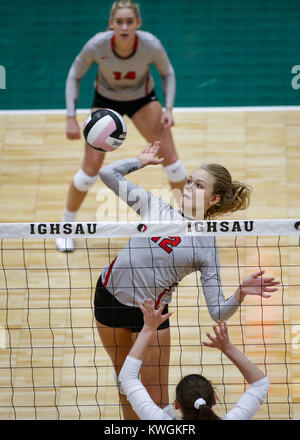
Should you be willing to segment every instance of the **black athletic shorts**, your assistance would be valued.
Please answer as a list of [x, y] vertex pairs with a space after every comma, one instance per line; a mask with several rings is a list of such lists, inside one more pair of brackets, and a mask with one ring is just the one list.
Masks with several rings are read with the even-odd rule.
[[94, 99], [92, 104], [92, 108], [98, 107], [99, 108], [108, 108], [116, 111], [123, 116], [125, 114], [130, 118], [141, 108], [150, 102], [159, 100], [158, 99], [153, 89], [151, 93], [144, 97], [136, 100], [130, 101], [117, 101], [106, 98], [99, 94], [95, 89]]
[[[102, 284], [101, 276], [100, 276], [97, 283], [94, 300], [94, 311], [95, 317], [98, 322], [110, 327], [127, 328], [134, 332], [140, 332], [144, 324], [142, 311], [137, 307], [132, 307], [121, 304]], [[158, 330], [164, 329], [169, 327], [169, 318], [159, 326]], [[162, 314], [168, 313], [168, 305], [166, 305]]]

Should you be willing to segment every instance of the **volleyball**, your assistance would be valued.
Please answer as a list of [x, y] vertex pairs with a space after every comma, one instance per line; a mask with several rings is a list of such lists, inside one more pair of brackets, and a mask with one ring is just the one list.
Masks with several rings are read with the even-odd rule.
[[103, 109], [97, 110], [91, 113], [85, 121], [83, 128], [83, 132], [86, 142], [93, 148], [99, 151], [107, 152], [116, 150], [118, 148], [122, 145], [125, 139], [127, 131], [125, 120], [120, 114], [113, 110], [105, 108]]

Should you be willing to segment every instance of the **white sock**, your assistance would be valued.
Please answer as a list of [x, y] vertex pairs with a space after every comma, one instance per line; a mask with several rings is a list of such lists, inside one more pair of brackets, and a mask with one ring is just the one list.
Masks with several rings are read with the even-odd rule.
[[62, 221], [65, 222], [74, 222], [78, 211], [72, 212], [70, 211], [65, 207]]

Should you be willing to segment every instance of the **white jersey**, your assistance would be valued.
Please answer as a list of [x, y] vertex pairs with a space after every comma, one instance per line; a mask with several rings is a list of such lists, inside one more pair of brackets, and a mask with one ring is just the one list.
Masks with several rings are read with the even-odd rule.
[[[174, 291], [181, 280], [187, 275], [199, 269], [201, 276], [201, 281], [205, 298], [210, 315], [215, 320], [227, 320], [238, 309], [239, 305], [233, 294], [227, 301], [223, 294], [219, 272], [220, 266], [216, 244], [214, 237], [132, 237], [125, 247], [113, 261], [102, 272], [102, 282], [111, 294], [121, 303], [125, 305], [138, 307], [137, 301], [142, 302], [145, 297], [152, 299], [157, 306], [161, 301], [170, 302]], [[116, 162], [102, 168], [99, 174], [104, 183], [140, 215], [144, 221], [182, 221], [182, 214], [174, 209], [166, 202], [125, 179], [125, 175], [142, 167], [138, 159], [129, 159]]]
[[[141, 420], [175, 420], [177, 416], [170, 405], [162, 409], [153, 402], [146, 389], [139, 378], [139, 373], [142, 363], [139, 359], [129, 356], [127, 356], [120, 373], [119, 377], [119, 381], [134, 411]], [[252, 383], [248, 389], [241, 397], [234, 408], [220, 418], [224, 420], [248, 420], [252, 418], [258, 410], [266, 397], [270, 384], [266, 375], [264, 378]]]
[[165, 98], [165, 106], [169, 108], [173, 107], [175, 95], [175, 79], [174, 70], [170, 62], [166, 52], [161, 43], [155, 36], [148, 32], [142, 31], [136, 31], [135, 49], [132, 55], [126, 59], [118, 57], [113, 49], [114, 39], [114, 31], [105, 31], [97, 34], [86, 43], [76, 58], [71, 67], [67, 78], [66, 87], [66, 96], [67, 116], [73, 116], [76, 112], [76, 107], [79, 95], [80, 81], [90, 67], [95, 63], [99, 65], [95, 86], [98, 93], [106, 98], [117, 101], [130, 101], [142, 98], [148, 95], [154, 89], [154, 81], [149, 69], [152, 63], [159, 72], [162, 78], [163, 87]]

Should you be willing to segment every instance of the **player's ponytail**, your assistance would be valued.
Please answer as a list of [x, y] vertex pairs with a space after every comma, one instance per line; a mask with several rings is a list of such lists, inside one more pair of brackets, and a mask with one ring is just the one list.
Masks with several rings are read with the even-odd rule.
[[218, 420], [219, 418], [212, 409], [212, 407], [215, 403], [215, 394], [211, 383], [203, 376], [196, 374], [190, 374], [192, 375], [185, 376], [178, 384], [176, 388], [176, 399], [180, 406], [183, 420]]
[[220, 164], [207, 164], [200, 167], [204, 169], [208, 172], [215, 178], [214, 193], [216, 195], [220, 195], [220, 201], [208, 209], [205, 214], [205, 219], [212, 219], [222, 215], [232, 213], [239, 210], [244, 210], [248, 208], [250, 202], [251, 188], [250, 186], [236, 180], [233, 180], [228, 170]]

